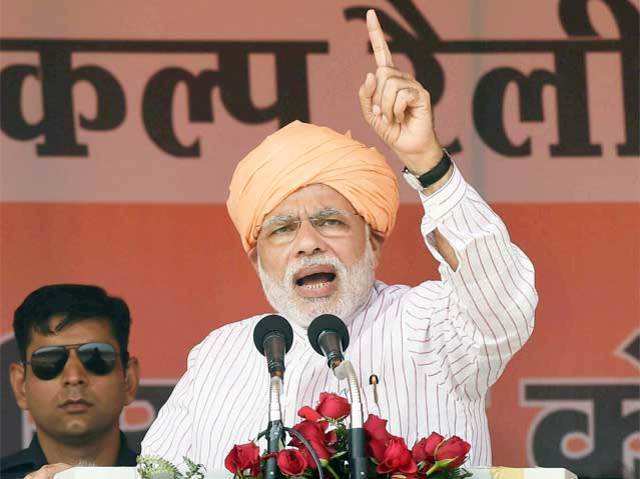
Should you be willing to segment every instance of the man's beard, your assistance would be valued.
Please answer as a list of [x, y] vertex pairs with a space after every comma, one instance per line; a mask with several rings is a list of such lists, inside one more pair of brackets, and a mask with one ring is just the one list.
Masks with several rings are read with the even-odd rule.
[[[274, 279], [264, 270], [260, 258], [258, 258], [258, 272], [267, 299], [273, 308], [291, 322], [306, 329], [314, 318], [322, 314], [334, 314], [349, 324], [350, 319], [365, 303], [369, 297], [374, 281], [374, 270], [375, 259], [372, 247], [367, 238], [364, 254], [352, 267], [346, 267], [338, 258], [325, 254], [304, 257], [289, 265], [281, 282]], [[300, 296], [295, 290], [294, 276], [302, 268], [314, 265], [332, 265], [335, 269], [337, 289], [334, 293], [327, 297], [309, 298]]]

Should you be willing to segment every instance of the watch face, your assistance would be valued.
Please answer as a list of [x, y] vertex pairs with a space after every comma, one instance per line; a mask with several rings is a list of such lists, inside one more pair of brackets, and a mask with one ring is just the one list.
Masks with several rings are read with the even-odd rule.
[[418, 191], [422, 191], [424, 189], [417, 177], [405, 169], [402, 173], [405, 180], [412, 188]]

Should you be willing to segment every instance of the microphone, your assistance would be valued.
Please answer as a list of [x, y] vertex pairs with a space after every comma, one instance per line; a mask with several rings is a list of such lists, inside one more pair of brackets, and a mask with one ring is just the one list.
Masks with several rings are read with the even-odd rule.
[[308, 338], [312, 347], [317, 353], [326, 357], [328, 365], [332, 370], [345, 360], [343, 353], [347, 348], [349, 344], [349, 333], [344, 323], [337, 316], [329, 314], [323, 314], [314, 319], [308, 327]]
[[365, 450], [366, 437], [363, 427], [364, 418], [361, 394], [356, 372], [350, 361], [345, 359], [343, 353], [349, 345], [349, 335], [345, 324], [336, 316], [329, 314], [324, 314], [314, 319], [308, 328], [308, 337], [312, 347], [317, 353], [326, 357], [328, 366], [333, 370], [335, 376], [340, 380], [347, 380], [351, 401], [350, 427], [348, 431], [350, 479], [363, 479], [368, 477], [368, 457]]
[[276, 479], [281, 477], [276, 458], [284, 433], [284, 426], [282, 422], [282, 416], [280, 396], [281, 396], [285, 367], [284, 356], [290, 350], [293, 340], [293, 329], [286, 319], [278, 315], [267, 315], [256, 324], [253, 336], [256, 347], [260, 353], [266, 357], [268, 369], [270, 375], [269, 404], [269, 423], [267, 429], [264, 433], [267, 437], [268, 451], [271, 455], [266, 462], [265, 475], [266, 479]]
[[282, 378], [285, 371], [284, 356], [291, 348], [293, 341], [293, 331], [291, 326], [288, 321], [281, 316], [277, 315], [268, 315], [261, 319], [255, 327], [253, 336], [255, 345], [259, 352], [266, 357], [268, 369], [271, 377], [277, 376]]

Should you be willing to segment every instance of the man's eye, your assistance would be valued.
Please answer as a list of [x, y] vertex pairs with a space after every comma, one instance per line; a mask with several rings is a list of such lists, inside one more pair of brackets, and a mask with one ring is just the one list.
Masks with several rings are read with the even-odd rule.
[[325, 218], [327, 219], [322, 219], [317, 222], [318, 227], [319, 226], [328, 226], [333, 227], [338, 226], [342, 226], [346, 223], [338, 219], [332, 218]]
[[278, 235], [287, 233], [292, 231], [293, 227], [292, 225], [282, 225], [284, 226], [277, 227], [271, 231], [271, 235]]

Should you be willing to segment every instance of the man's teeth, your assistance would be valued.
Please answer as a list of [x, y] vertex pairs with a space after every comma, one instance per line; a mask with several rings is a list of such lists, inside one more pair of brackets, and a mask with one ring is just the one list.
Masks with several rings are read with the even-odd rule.
[[323, 287], [331, 281], [322, 280], [324, 281], [315, 282], [305, 283], [304, 282], [301, 286], [307, 289], [319, 289]]
[[320, 287], [325, 284], [334, 281], [336, 276], [335, 273], [331, 273], [319, 272], [321, 273], [316, 273], [297, 279], [295, 283], [299, 286], [303, 286], [311, 288], [314, 287]]

